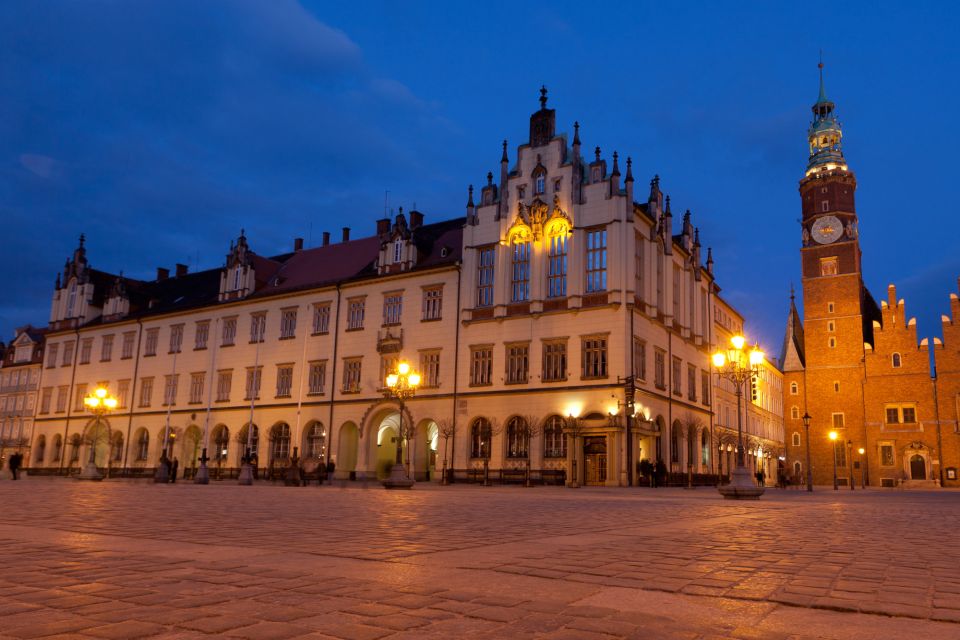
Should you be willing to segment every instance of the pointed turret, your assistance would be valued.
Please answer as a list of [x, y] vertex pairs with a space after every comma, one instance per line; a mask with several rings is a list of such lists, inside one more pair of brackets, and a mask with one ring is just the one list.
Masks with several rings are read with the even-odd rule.
[[799, 371], [805, 368], [803, 325], [795, 304], [795, 295], [793, 286], [791, 283], [790, 300], [790, 306], [782, 351], [780, 360], [784, 371]]
[[509, 167], [509, 160], [507, 152], [507, 146], [508, 142], [505, 138], [502, 143], [502, 150], [500, 176], [500, 180], [498, 188], [499, 198], [499, 204], [496, 215], [498, 220], [507, 215], [509, 204], [508, 200], [509, 196], [507, 186]]
[[814, 118], [808, 130], [808, 139], [810, 154], [807, 169], [807, 175], [823, 171], [832, 171], [836, 169], [846, 170], [847, 166], [842, 151], [842, 133], [841, 126], [834, 113], [835, 104], [826, 97], [823, 76], [823, 65], [822, 60], [818, 65], [820, 73], [820, 82], [818, 99], [811, 108], [814, 114]]
[[532, 114], [530, 120], [530, 130], [529, 143], [531, 147], [537, 147], [546, 145], [554, 138], [555, 132], [555, 110], [546, 108], [547, 98], [547, 89], [543, 85], [540, 90], [540, 109]]
[[582, 203], [581, 193], [583, 178], [583, 169], [581, 157], [581, 142], [579, 136], [579, 122], [574, 122], [574, 137], [572, 146], [573, 158], [572, 156], [571, 188], [572, 198], [573, 202], [577, 204]]

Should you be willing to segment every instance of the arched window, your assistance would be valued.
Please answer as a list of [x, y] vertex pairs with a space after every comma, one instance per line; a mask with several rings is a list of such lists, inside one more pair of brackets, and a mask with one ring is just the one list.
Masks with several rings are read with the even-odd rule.
[[791, 382], [790, 385], [790, 391], [791, 395], [798, 395], [798, 386], [797, 382]]
[[799, 419], [799, 408], [796, 406], [792, 406], [791, 409], [791, 418], [794, 419]]
[[671, 430], [670, 458], [672, 463], [679, 463], [679, 429], [676, 422]]
[[253, 425], [253, 430], [251, 435], [248, 431], [249, 425], [245, 425], [241, 430], [238, 436], [239, 447], [238, 452], [241, 457], [245, 455], [246, 448], [249, 446], [251, 455], [256, 456], [258, 455], [259, 436], [259, 430], [257, 425]]
[[537, 195], [543, 194], [545, 191], [545, 172], [542, 168], [534, 173], [534, 193]]
[[394, 249], [393, 262], [398, 263], [401, 261], [402, 257], [403, 242], [401, 238], [397, 238], [394, 244]]
[[214, 430], [214, 435], [213, 439], [214, 443], [214, 452], [213, 459], [219, 463], [221, 463], [226, 459], [229, 445], [229, 429], [224, 425], [218, 425]]
[[552, 236], [549, 239], [548, 274], [548, 297], [562, 297], [566, 296], [567, 288], [567, 235], [564, 233]]
[[145, 429], [140, 429], [137, 441], [137, 448], [136, 461], [143, 461], [147, 460], [149, 447], [149, 432]]
[[512, 259], [512, 268], [511, 281], [512, 289], [511, 302], [521, 302], [529, 300], [530, 284], [529, 286], [530, 276], [531, 242], [515, 242], [513, 246]]
[[60, 435], [55, 435], [53, 439], [52, 454], [52, 462], [58, 462], [61, 460], [62, 450], [62, 439]]
[[892, 353], [892, 366], [895, 368], [900, 368], [902, 363], [901, 354], [899, 353]]
[[483, 417], [475, 419], [471, 426], [471, 457], [476, 458], [490, 458], [491, 435], [492, 437], [490, 421]]
[[802, 466], [800, 461], [795, 461], [793, 465], [793, 471], [795, 476], [799, 478], [801, 475], [802, 470]]
[[321, 458], [325, 456], [325, 431], [323, 425], [318, 422], [314, 422], [309, 428], [307, 432], [304, 450], [304, 458]]
[[121, 462], [123, 455], [123, 436], [121, 432], [115, 431], [111, 440], [111, 460], [114, 462]]
[[709, 461], [709, 450], [708, 435], [706, 431], [701, 432], [701, 457], [702, 465], [706, 466]]
[[792, 446], [797, 447], [801, 446], [801, 437], [799, 433], [795, 431], [792, 435]]
[[74, 279], [70, 284], [68, 295], [68, 300], [67, 304], [66, 317], [71, 318], [73, 317], [76, 300], [77, 292], [77, 285]]
[[563, 419], [559, 416], [550, 416], [546, 422], [544, 428], [544, 458], [562, 458], [566, 457], [566, 438], [563, 432]]
[[274, 426], [271, 430], [271, 434], [270, 443], [271, 447], [270, 456], [271, 461], [275, 463], [284, 461], [288, 459], [290, 455], [290, 426], [286, 423], [281, 423]]
[[82, 441], [82, 437], [78, 434], [74, 434], [71, 438], [70, 443], [71, 447], [70, 454], [70, 463], [78, 462], [79, 458], [79, 452]]
[[507, 451], [506, 453], [508, 458], [527, 458], [529, 447], [529, 432], [526, 421], [521, 417], [515, 416], [508, 422], [507, 429]]
[[44, 435], [40, 435], [37, 440], [35, 448], [36, 452], [35, 457], [35, 461], [38, 463], [42, 463], [44, 459], [44, 456], [46, 440]]

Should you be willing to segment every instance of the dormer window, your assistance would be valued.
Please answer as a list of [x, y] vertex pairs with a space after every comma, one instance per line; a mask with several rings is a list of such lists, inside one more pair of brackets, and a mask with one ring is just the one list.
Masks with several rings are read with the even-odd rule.
[[234, 272], [234, 283], [232, 289], [235, 290], [240, 290], [241, 271], [241, 267], [237, 266]]
[[398, 238], [394, 244], [394, 249], [393, 262], [398, 263], [401, 261], [402, 255], [403, 244], [402, 240]]
[[72, 318], [73, 316], [76, 299], [77, 289], [76, 281], [75, 280], [71, 282], [68, 295], [68, 299], [66, 313], [66, 318]]

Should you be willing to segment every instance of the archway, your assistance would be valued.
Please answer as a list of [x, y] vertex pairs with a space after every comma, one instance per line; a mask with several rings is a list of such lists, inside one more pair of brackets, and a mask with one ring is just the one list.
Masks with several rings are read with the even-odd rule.
[[85, 427], [82, 438], [83, 449], [80, 460], [82, 465], [87, 463], [90, 459], [90, 448], [93, 447], [95, 451], [94, 458], [95, 464], [99, 467], [107, 467], [110, 459], [110, 444], [111, 429], [109, 423], [105, 418], [90, 420]]
[[286, 464], [291, 454], [291, 433], [289, 425], [285, 422], [281, 422], [274, 425], [270, 431], [270, 438], [269, 463], [271, 467], [276, 466], [282, 466]]
[[356, 425], [352, 422], [346, 422], [340, 428], [337, 451], [337, 456], [335, 462], [337, 472], [351, 472], [356, 470], [358, 458], [359, 438], [359, 431]]
[[37, 466], [42, 466], [44, 459], [45, 448], [46, 444], [46, 437], [42, 434], [38, 436], [35, 446], [35, 454], [34, 459]]
[[326, 458], [326, 430], [322, 423], [318, 421], [310, 421], [306, 426], [303, 432], [301, 447], [301, 456], [304, 462], [322, 460]]
[[195, 469], [199, 464], [199, 458], [201, 451], [203, 437], [200, 428], [196, 425], [191, 425], [185, 430], [181, 445], [181, 467]]
[[[396, 451], [399, 437], [400, 413], [394, 410], [382, 414], [379, 420], [374, 420], [375, 430], [375, 438], [373, 438], [370, 446], [374, 448], [370, 458], [372, 462], [373, 470], [378, 480], [390, 476], [390, 471], [396, 460]], [[407, 459], [406, 443], [401, 441], [400, 445], [403, 450], [402, 459], [405, 463]]]
[[138, 466], [142, 466], [148, 459], [150, 437], [147, 428], [139, 427], [136, 432], [133, 440], [131, 444], [134, 463]]
[[55, 434], [52, 439], [52, 443], [51, 462], [60, 462], [62, 457], [63, 441], [62, 437], [58, 434]]
[[606, 484], [607, 476], [607, 449], [606, 436], [583, 436], [584, 471], [585, 485], [602, 486]]
[[248, 423], [243, 426], [238, 433], [236, 438], [238, 446], [237, 449], [237, 462], [238, 466], [242, 465], [242, 458], [246, 455], [246, 450], [249, 446], [251, 456], [256, 458], [259, 466], [259, 427], [255, 424], [252, 425], [252, 432], [248, 431], [250, 424]]
[[923, 456], [919, 454], [915, 454], [910, 457], [909, 463], [910, 467], [910, 476], [911, 480], [926, 480], [926, 462]]
[[411, 452], [414, 477], [416, 481], [429, 480], [436, 476], [439, 439], [439, 427], [432, 419], [421, 420], [417, 426]]

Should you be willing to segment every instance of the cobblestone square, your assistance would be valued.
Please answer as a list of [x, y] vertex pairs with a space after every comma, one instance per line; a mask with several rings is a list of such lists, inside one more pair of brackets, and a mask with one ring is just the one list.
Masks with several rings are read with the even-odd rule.
[[960, 520], [960, 494], [953, 492], [769, 491], [759, 503], [723, 502], [713, 490], [584, 489], [417, 485], [411, 492], [384, 492], [378, 485], [292, 488], [262, 484], [244, 488], [231, 483], [158, 485], [125, 481], [86, 482], [32, 477], [22, 482], [0, 481], [0, 638], [198, 638], [211, 636], [256, 639], [319, 638], [835, 638], [960, 637], [960, 556], [956, 544]]

